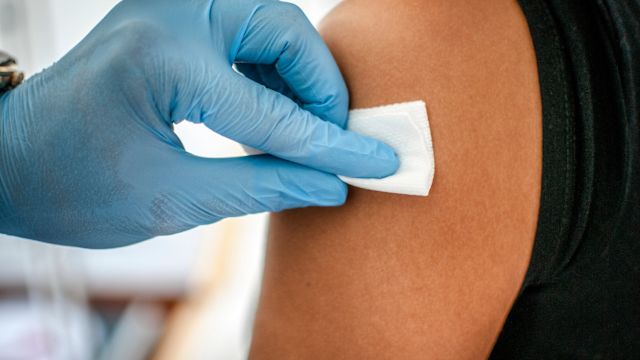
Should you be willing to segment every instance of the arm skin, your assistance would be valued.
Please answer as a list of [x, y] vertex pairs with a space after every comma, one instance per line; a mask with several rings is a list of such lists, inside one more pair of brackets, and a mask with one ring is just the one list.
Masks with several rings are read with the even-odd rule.
[[320, 29], [346, 78], [354, 109], [423, 98], [428, 106], [437, 169], [430, 195], [425, 198], [378, 193], [352, 188], [345, 207], [334, 209], [318, 208], [286, 211], [272, 216], [262, 294], [254, 329], [251, 359], [476, 359], [488, 356], [521, 285], [534, 241], [540, 195], [542, 160], [542, 115], [534, 49], [524, 16], [515, 1], [440, 0], [422, 1], [381, 1], [355, 0], [342, 3], [325, 20]]

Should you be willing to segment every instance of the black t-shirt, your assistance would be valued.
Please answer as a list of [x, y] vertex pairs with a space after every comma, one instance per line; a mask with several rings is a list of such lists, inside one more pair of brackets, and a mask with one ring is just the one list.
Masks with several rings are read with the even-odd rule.
[[535, 46], [541, 90], [543, 117], [543, 160], [541, 200], [537, 232], [531, 261], [520, 293], [508, 317], [491, 355], [491, 359], [640, 359], [640, 0], [520, 0]]

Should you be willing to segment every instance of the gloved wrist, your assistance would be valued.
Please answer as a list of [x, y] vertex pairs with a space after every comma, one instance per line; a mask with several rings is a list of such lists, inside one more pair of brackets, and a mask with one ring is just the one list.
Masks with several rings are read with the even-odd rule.
[[31, 236], [25, 224], [23, 209], [35, 206], [40, 202], [32, 197], [33, 189], [37, 187], [45, 187], [49, 177], [38, 174], [39, 163], [38, 148], [33, 146], [33, 140], [37, 138], [39, 127], [35, 124], [48, 121], [42, 118], [37, 119], [33, 112], [32, 102], [40, 102], [37, 95], [38, 91], [33, 91], [33, 87], [41, 73], [18, 87], [0, 96], [0, 233], [25, 237]]
[[10, 92], [5, 92], [0, 97], [0, 233], [9, 233], [11, 228], [13, 228], [12, 224], [15, 220], [15, 213], [12, 208], [11, 203], [11, 187], [10, 183], [11, 173], [9, 164], [13, 162], [10, 154], [14, 152], [13, 148], [13, 143], [11, 133], [14, 127], [14, 123], [11, 117], [11, 110], [9, 104]]

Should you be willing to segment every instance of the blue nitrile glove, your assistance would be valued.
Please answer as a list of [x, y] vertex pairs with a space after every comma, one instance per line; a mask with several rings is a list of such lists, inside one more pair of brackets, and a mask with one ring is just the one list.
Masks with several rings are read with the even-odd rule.
[[[392, 149], [381, 143], [343, 130], [347, 117], [348, 93], [331, 54], [301, 11], [291, 4], [266, 0], [124, 0], [77, 46], [60, 61], [0, 99], [0, 232], [60, 244], [97, 248], [121, 246], [158, 235], [174, 233], [232, 216], [315, 205], [328, 206], [343, 204], [347, 188], [333, 173], [356, 177], [382, 177], [392, 174], [399, 164]], [[187, 154], [172, 129], [172, 124], [183, 119], [204, 123], [213, 131], [270, 154], [243, 158], [207, 159]], [[246, 77], [231, 69], [235, 61], [248, 73]]]

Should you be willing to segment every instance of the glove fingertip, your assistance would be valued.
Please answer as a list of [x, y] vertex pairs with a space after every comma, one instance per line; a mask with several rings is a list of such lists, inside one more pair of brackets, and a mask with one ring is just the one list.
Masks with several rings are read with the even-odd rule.
[[376, 148], [374, 152], [374, 158], [375, 158], [380, 160], [374, 163], [375, 169], [372, 169], [372, 172], [375, 173], [372, 177], [381, 178], [389, 176], [395, 173], [398, 169], [400, 165], [400, 161], [398, 156], [394, 149], [388, 145], [380, 141], [376, 140], [377, 144]]
[[317, 206], [330, 207], [339, 206], [343, 205], [346, 201], [348, 192], [348, 188], [346, 184], [340, 180], [336, 176], [330, 175], [335, 179], [332, 181], [327, 181], [327, 190], [315, 205]]
[[351, 156], [343, 156], [342, 159], [345, 162], [341, 164], [342, 171], [337, 174], [357, 178], [383, 178], [394, 174], [398, 169], [400, 165], [400, 161], [394, 149], [383, 142], [370, 137], [358, 134], [354, 132], [348, 131], [347, 136], [343, 141], [351, 146], [350, 150]]

